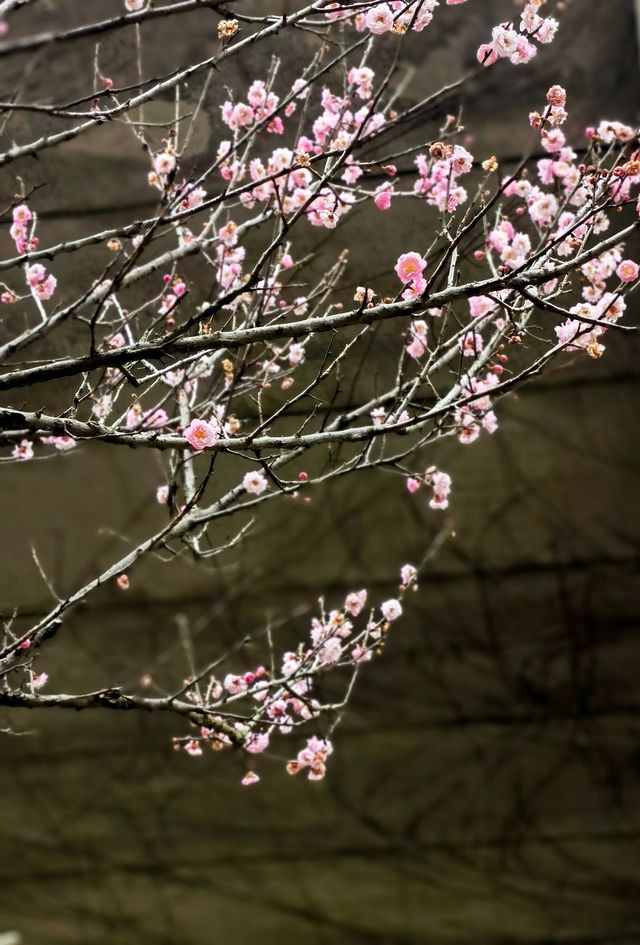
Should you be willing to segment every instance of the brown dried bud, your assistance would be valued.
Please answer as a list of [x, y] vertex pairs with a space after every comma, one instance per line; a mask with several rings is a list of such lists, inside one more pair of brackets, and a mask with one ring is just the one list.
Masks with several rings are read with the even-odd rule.
[[233, 36], [238, 32], [239, 24], [236, 19], [230, 19], [226, 20], [221, 20], [218, 24], [218, 37], [221, 39], [229, 38]]
[[431, 144], [429, 150], [430, 155], [436, 160], [441, 160], [447, 157], [451, 150], [451, 146], [446, 145], [443, 141], [439, 141]]
[[107, 247], [110, 251], [115, 253], [120, 251], [122, 248], [122, 244], [118, 239], [112, 238], [107, 243]]
[[623, 166], [621, 170], [623, 171], [625, 176], [634, 176], [640, 173], [640, 160], [636, 158], [628, 162]]

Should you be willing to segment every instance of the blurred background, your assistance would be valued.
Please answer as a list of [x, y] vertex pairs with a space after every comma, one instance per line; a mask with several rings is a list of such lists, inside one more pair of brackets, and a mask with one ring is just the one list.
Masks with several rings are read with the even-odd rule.
[[[142, 566], [127, 595], [112, 586], [73, 613], [40, 667], [71, 693], [106, 684], [135, 685], [142, 674], [189, 673], [179, 631], [187, 625], [196, 655], [214, 652], [271, 621], [292, 637], [304, 634], [321, 592], [331, 606], [365, 584], [377, 599], [394, 596], [399, 563], [419, 561], [445, 529], [454, 533], [433, 556], [382, 657], [365, 668], [336, 739], [326, 780], [315, 784], [282, 773], [291, 748], [276, 742], [254, 789], [239, 788], [242, 764], [234, 755], [172, 753], [171, 736], [184, 733], [175, 720], [126, 713], [0, 713], [0, 753], [0, 930], [24, 945], [211, 945], [291, 945], [640, 945], [640, 663], [639, 340], [612, 336], [600, 362], [567, 355], [546, 374], [499, 404], [500, 430], [469, 448], [443, 441], [425, 458], [453, 476], [454, 489], [448, 513], [434, 513], [389, 477], [363, 474], [315, 491], [310, 506], [282, 503], [236, 552], [204, 571], [183, 560]], [[152, 456], [90, 444], [55, 460], [0, 466], [1, 522], [0, 610], [34, 619], [50, 607], [31, 555], [32, 544], [58, 589], [69, 592], [122, 552], [123, 538], [144, 535], [162, 519], [152, 499], [163, 472]], [[606, 118], [638, 123], [638, 48], [634, 0], [579, 0], [567, 5], [558, 39], [526, 67], [490, 70], [449, 105], [460, 107], [477, 158], [496, 153], [505, 166], [531, 147], [528, 112], [541, 106], [550, 83], [568, 88], [570, 140], [579, 145], [584, 127]], [[19, 174], [27, 186], [39, 182], [40, 235], [46, 245], [101, 229], [154, 209], [145, 180], [147, 164], [120, 126], [104, 127], [5, 172], [0, 188], [4, 207]], [[429, 29], [404, 43], [401, 63], [407, 104], [436, 90], [470, 65], [490, 26], [516, 13], [512, 0], [477, 0], [466, 8], [443, 8]], [[318, 270], [346, 244], [352, 253], [346, 282], [383, 286], [398, 252], [419, 235], [424, 222], [403, 209], [383, 219], [354, 211], [331, 244], [313, 244]], [[20, 85], [24, 101], [72, 100], [92, 81], [93, 39], [0, 61], [2, 98]], [[206, 10], [144, 26], [145, 71], [153, 76], [212, 54], [216, 47], [214, 14]], [[117, 14], [120, 0], [39, 0], [13, 17], [10, 38]], [[265, 74], [271, 53], [282, 55], [281, 78], [294, 79], [309, 50], [300, 43], [257, 48], [251, 59], [230, 61], [217, 79], [232, 86]], [[127, 79], [135, 56], [130, 30], [104, 37], [99, 54], [103, 73]], [[194, 163], [215, 153], [222, 129], [213, 103], [194, 138]], [[27, 114], [12, 120], [10, 136], [23, 143], [47, 129]], [[53, 267], [59, 281], [84, 283], [77, 260], [67, 255]], [[276, 0], [239, 1], [236, 8], [256, 12], [277, 7]], [[14, 254], [3, 227], [2, 258]]]

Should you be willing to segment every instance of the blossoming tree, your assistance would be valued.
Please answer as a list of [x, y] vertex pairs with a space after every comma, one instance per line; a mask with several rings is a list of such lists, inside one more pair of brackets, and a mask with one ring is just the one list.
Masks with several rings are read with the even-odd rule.
[[[499, 429], [499, 399], [570, 352], [597, 359], [604, 353], [608, 332], [632, 331], [622, 320], [640, 271], [624, 247], [636, 227], [640, 156], [636, 130], [612, 119], [588, 128], [578, 153], [565, 138], [566, 92], [553, 80], [538, 110], [523, 118], [543, 155], [506, 174], [496, 157], [470, 153], [459, 118], [446, 113], [447, 94], [492, 69], [523, 67], [555, 37], [563, 2], [522, 1], [517, 19], [489, 28], [470, 73], [404, 108], [395, 71], [408, 33], [422, 33], [441, 12], [437, 0], [299, 0], [294, 11], [246, 13], [244, 0], [123, 0], [114, 0], [112, 18], [12, 39], [12, 17], [31, 0], [4, 0], [2, 55], [17, 56], [56, 43], [72, 51], [74, 39], [133, 30], [139, 65], [138, 81], [122, 85], [96, 51], [93, 75], [77, 70], [75, 101], [25, 102], [17, 95], [0, 105], [3, 114], [0, 165], [14, 183], [15, 196], [4, 210], [6, 252], [1, 260], [1, 461], [22, 463], [100, 444], [137, 449], [162, 464], [165, 476], [149, 499], [165, 509], [163, 526], [64, 598], [37, 622], [6, 614], [0, 659], [0, 705], [17, 708], [48, 707], [134, 709], [170, 712], [177, 716], [176, 745], [197, 756], [207, 746], [261, 755], [279, 735], [292, 739], [288, 772], [322, 778], [337, 724], [364, 663], [382, 651], [391, 624], [402, 616], [402, 598], [417, 585], [419, 566], [401, 565], [396, 598], [373, 602], [363, 588], [321, 610], [296, 649], [282, 653], [266, 634], [264, 663], [233, 672], [225, 660], [197, 667], [171, 691], [151, 696], [146, 682], [129, 692], [109, 684], [94, 692], [62, 694], [47, 674], [47, 653], [64, 632], [67, 613], [110, 581], [126, 592], [141, 559], [189, 554], [201, 562], [234, 552], [268, 502], [306, 501], [319, 483], [373, 469], [436, 511], [448, 508], [452, 478], [429, 462], [430, 446], [446, 436], [465, 447]], [[132, 149], [143, 147], [149, 166], [141, 184], [156, 196], [153, 215], [51, 246], [38, 212], [39, 192], [23, 187], [20, 164], [116, 121], [125, 123]], [[381, 221], [409, 202], [425, 236], [388, 258], [389, 278], [382, 289], [364, 272], [348, 303], [341, 287], [350, 249], [341, 242], [341, 222], [355, 207], [368, 205]], [[147, 22], [200, 9], [214, 10], [217, 25], [216, 54], [161, 77], [145, 75], [141, 63]], [[316, 52], [297, 76], [275, 59], [265, 74], [228, 89], [224, 66], [277, 34], [283, 44], [304, 32], [317, 39]], [[387, 382], [374, 392], [358, 384], [353, 366], [375, 348], [383, 327], [394, 352]], [[189, 148], [200, 117], [209, 106], [218, 110], [221, 131], [216, 152], [194, 163]], [[309, 228], [328, 231], [330, 261], [319, 279], [301, 245]], [[47, 127], [35, 140], [14, 140], [13, 123], [22, 113], [34, 113]], [[174, 117], [165, 128], [144, 119], [146, 104], [174, 98]], [[80, 292], [69, 287], [55, 270], [69, 253], [85, 279]], [[343, 685], [339, 697], [322, 698], [317, 681], [329, 673]], [[209, 275], [205, 286], [189, 279], [185, 263], [197, 256]], [[181, 90], [198, 86], [195, 110], [183, 112]], [[416, 140], [413, 121], [427, 116], [436, 130]], [[67, 356], [51, 357], [51, 339], [70, 338]], [[377, 72], [378, 52], [391, 45], [392, 67]], [[81, 260], [97, 246], [103, 251], [101, 270]], [[445, 0], [455, 16], [466, 16], [466, 0]], [[353, 380], [348, 404], [340, 395], [343, 377]], [[246, 764], [245, 785], [259, 780], [253, 764]], [[29, 396], [40, 406], [25, 410]]]

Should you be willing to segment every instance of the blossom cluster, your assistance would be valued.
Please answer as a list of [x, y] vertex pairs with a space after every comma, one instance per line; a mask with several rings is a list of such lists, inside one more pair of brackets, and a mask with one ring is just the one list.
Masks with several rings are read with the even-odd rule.
[[425, 198], [428, 204], [436, 207], [442, 212], [452, 213], [467, 200], [468, 195], [466, 189], [459, 184], [458, 179], [472, 170], [473, 164], [473, 155], [461, 145], [453, 145], [437, 142], [431, 145], [428, 158], [425, 154], [419, 154], [415, 161], [419, 176], [414, 185], [414, 193]]
[[493, 65], [498, 59], [507, 58], [514, 65], [528, 63], [537, 53], [536, 41], [541, 44], [548, 44], [552, 42], [557, 32], [559, 24], [554, 17], [542, 17], [539, 11], [547, 0], [531, 0], [525, 4], [517, 29], [512, 23], [506, 22], [493, 27], [491, 41], [480, 46], [477, 53], [478, 61], [485, 66]]
[[443, 510], [449, 507], [449, 497], [452, 485], [452, 480], [449, 474], [434, 467], [430, 467], [422, 477], [411, 476], [406, 480], [407, 489], [411, 495], [419, 490], [423, 484], [431, 487], [433, 491], [432, 497], [429, 502], [429, 508]]
[[[435, 8], [439, 5], [438, 0], [387, 0], [387, 2], [375, 2], [367, 11], [349, 12], [341, 2], [330, 3], [325, 9], [325, 14], [329, 20], [350, 20], [359, 32], [369, 31], [373, 36], [391, 32], [402, 35], [410, 29], [421, 33], [432, 21]], [[466, 2], [466, 0], [446, 0], [447, 5], [456, 5]]]
[[[274, 735], [289, 735], [302, 725], [339, 710], [339, 705], [321, 702], [314, 692], [314, 679], [335, 668], [355, 672], [360, 664], [368, 661], [383, 645], [391, 623], [400, 618], [403, 612], [402, 599], [408, 590], [416, 588], [417, 569], [406, 563], [401, 569], [398, 596], [384, 601], [369, 611], [363, 626], [357, 627], [358, 618], [365, 616], [368, 598], [367, 589], [349, 592], [341, 607], [312, 618], [308, 641], [300, 643], [297, 650], [284, 652], [277, 672], [269, 671], [262, 665], [241, 673], [228, 672], [223, 678], [209, 677], [204, 693], [199, 685], [188, 684], [187, 699], [209, 715], [210, 723], [200, 726], [197, 736], [175, 740], [191, 756], [200, 756], [207, 744], [217, 750], [226, 747], [240, 747], [249, 755], [259, 755], [267, 751]], [[296, 774], [306, 769], [309, 780], [320, 780], [326, 774], [326, 761], [332, 750], [331, 739], [312, 736], [286, 767], [289, 774]], [[248, 771], [242, 780], [245, 785], [256, 783], [260, 777], [253, 771]], [[448, 488], [445, 473], [437, 486], [443, 502]]]

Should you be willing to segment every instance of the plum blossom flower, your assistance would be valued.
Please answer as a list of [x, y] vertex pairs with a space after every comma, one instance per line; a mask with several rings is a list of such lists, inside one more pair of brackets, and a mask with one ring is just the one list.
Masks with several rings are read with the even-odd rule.
[[217, 427], [206, 421], [197, 419], [193, 419], [185, 431], [184, 434], [187, 441], [195, 450], [201, 450], [213, 447], [217, 441], [218, 437]]
[[459, 345], [464, 356], [469, 357], [476, 357], [483, 349], [483, 340], [481, 335], [473, 331], [468, 331], [460, 340]]
[[494, 50], [499, 57], [509, 57], [515, 53], [518, 47], [518, 34], [514, 29], [500, 25], [493, 28], [492, 33], [492, 46]]
[[352, 617], [357, 617], [364, 607], [367, 599], [367, 589], [362, 589], [357, 592], [352, 592], [348, 594], [345, 601], [344, 608]]
[[256, 470], [247, 472], [243, 478], [243, 486], [248, 493], [256, 495], [260, 495], [266, 490], [268, 485], [267, 480], [262, 472]]
[[393, 28], [393, 15], [388, 3], [380, 3], [368, 11], [365, 16], [365, 25], [375, 36], [389, 31]]
[[290, 366], [297, 366], [304, 361], [304, 347], [298, 343], [293, 343], [289, 346], [288, 353], [288, 358]]
[[635, 282], [638, 278], [640, 270], [638, 264], [631, 260], [624, 260], [617, 266], [616, 273], [621, 282], [628, 283]]
[[469, 307], [471, 317], [476, 318], [482, 317], [495, 309], [496, 305], [495, 301], [487, 296], [479, 295], [481, 296], [474, 296], [469, 298]]
[[253, 754], [263, 753], [269, 747], [269, 734], [265, 732], [263, 733], [253, 733], [248, 736], [245, 741], [244, 746], [247, 751]]
[[333, 745], [329, 739], [321, 739], [314, 736], [308, 739], [305, 747], [298, 754], [296, 760], [287, 763], [287, 773], [296, 774], [302, 770], [309, 768], [308, 776], [309, 780], [321, 780], [326, 774], [326, 759], [333, 751]]
[[399, 618], [403, 614], [402, 606], [397, 599], [391, 599], [384, 602], [380, 605], [380, 609], [386, 621], [393, 621]]
[[229, 695], [238, 695], [246, 691], [247, 685], [243, 677], [230, 673], [225, 676], [223, 683], [224, 688]]
[[61, 452], [65, 452], [74, 449], [76, 446], [76, 442], [73, 437], [66, 435], [59, 436], [41, 437], [40, 439], [43, 444], [49, 445]]
[[429, 477], [431, 485], [433, 489], [433, 496], [428, 505], [433, 509], [445, 509], [449, 506], [448, 498], [451, 488], [451, 478], [447, 473], [436, 470]]
[[193, 739], [184, 744], [184, 749], [190, 756], [195, 757], [201, 756], [203, 754], [202, 749], [199, 742]]
[[162, 177], [165, 177], [172, 173], [176, 167], [176, 156], [170, 152], [164, 151], [155, 155], [153, 159], [154, 168], [157, 174]]
[[248, 771], [242, 778], [241, 783], [244, 786], [250, 786], [260, 781], [260, 777], [256, 773], [252, 771]]
[[566, 103], [566, 91], [561, 85], [554, 85], [547, 91], [547, 101], [549, 105], [563, 107]]
[[33, 449], [33, 445], [29, 440], [23, 439], [20, 443], [16, 445], [12, 451], [12, 457], [20, 461], [24, 461], [32, 459], [34, 455]]
[[406, 588], [413, 584], [417, 577], [417, 571], [416, 567], [410, 564], [404, 564], [401, 569], [401, 577], [402, 587]]
[[40, 264], [35, 264], [27, 267], [26, 272], [27, 283], [35, 294], [41, 299], [48, 300], [53, 294], [57, 285], [57, 281], [53, 275], [47, 273], [44, 266]]
[[342, 654], [342, 645], [338, 637], [333, 636], [326, 640], [321, 649], [319, 655], [319, 660], [322, 665], [331, 665], [336, 663], [339, 661]]
[[402, 284], [406, 284], [420, 277], [427, 265], [427, 261], [423, 259], [419, 253], [412, 251], [400, 255], [395, 266], [395, 271]]
[[392, 185], [384, 185], [377, 190], [374, 198], [374, 202], [377, 208], [382, 211], [385, 211], [389, 209], [391, 204], [391, 200], [394, 193]]

